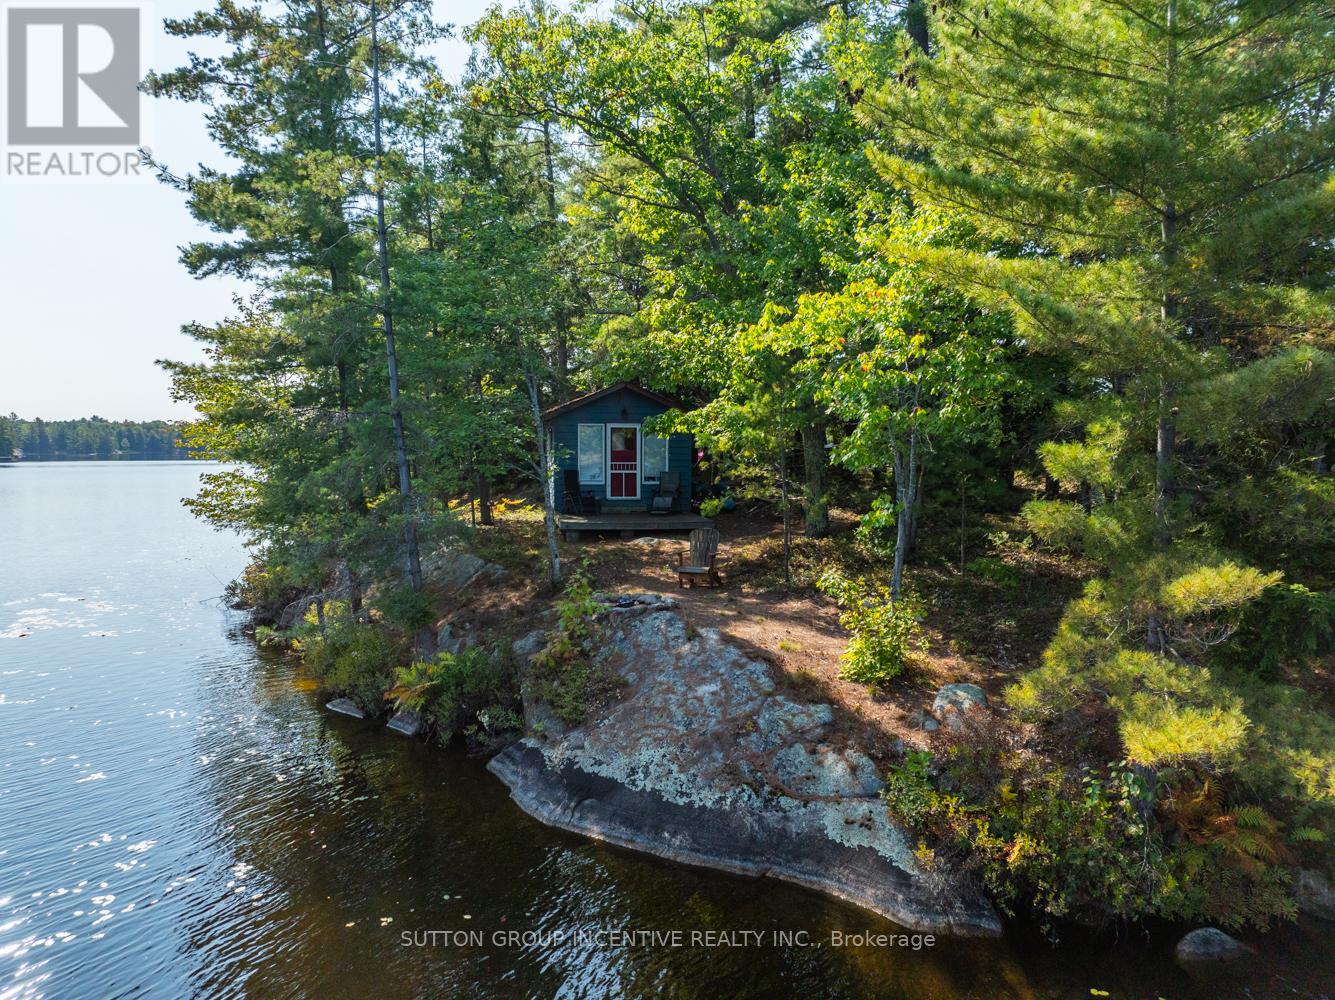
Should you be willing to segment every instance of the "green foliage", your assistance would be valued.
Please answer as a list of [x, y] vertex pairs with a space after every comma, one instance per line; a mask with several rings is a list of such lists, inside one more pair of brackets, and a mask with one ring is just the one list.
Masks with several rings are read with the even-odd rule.
[[287, 608], [302, 597], [307, 583], [297, 572], [273, 559], [267, 554], [248, 563], [238, 579], [230, 582], [225, 589], [224, 598], [230, 606], [250, 610], [255, 621], [263, 625], [273, 625]]
[[1055, 918], [1135, 919], [1156, 915], [1182, 920], [1209, 921], [1232, 927], [1250, 923], [1264, 928], [1273, 918], [1290, 918], [1295, 911], [1282, 862], [1284, 850], [1276, 821], [1254, 805], [1227, 811], [1216, 792], [1203, 809], [1194, 778], [1156, 790], [1141, 772], [1116, 762], [1099, 773], [1086, 768], [1074, 773], [1017, 750], [1003, 737], [976, 734], [974, 741], [953, 745], [939, 763], [928, 753], [912, 753], [889, 773], [884, 795], [893, 816], [934, 839], [935, 851], [924, 856], [929, 864], [947, 859], [975, 872], [1003, 907], [1033, 909], [1046, 923]]
[[433, 600], [427, 592], [415, 590], [408, 586], [387, 587], [383, 593], [377, 595], [375, 603], [387, 623], [408, 634], [429, 625], [436, 618]]
[[[1329, 771], [1319, 740], [1330, 718], [1318, 696], [1307, 694], [1311, 723], [1293, 718], [1302, 691], [1258, 680], [1245, 669], [1281, 574], [1322, 587], [1332, 561], [1329, 475], [1333, 258], [1327, 231], [1335, 194], [1330, 175], [1329, 28], [1322, 4], [1229, 8], [1185, 1], [1157, 8], [1014, 0], [964, 0], [927, 11], [929, 47], [904, 43], [895, 74], [839, 13], [830, 24], [851, 86], [866, 86], [860, 119], [881, 136], [872, 161], [889, 187], [911, 192], [917, 212], [949, 212], [974, 234], [967, 239], [885, 241], [886, 255], [990, 308], [1007, 311], [1025, 345], [1063, 356], [1069, 398], [1053, 407], [1052, 440], [1037, 449], [1045, 473], [1075, 496], [1032, 501], [1023, 510], [1027, 526], [1049, 549], [1078, 552], [1103, 574], [1070, 606], [1040, 665], [1008, 691], [1010, 704], [1027, 719], [1114, 726], [1127, 758], [1160, 770], [1209, 769], [1260, 797], [1276, 813], [1322, 810]], [[1219, 858], [1204, 848], [1195, 861], [1174, 850], [1154, 910], [1174, 911], [1169, 878], [1193, 885], [1180, 910], [1208, 914], [1236, 896], [1231, 913], [1278, 913], [1274, 885], [1226, 864], [1231, 876], [1200, 888]], [[1306, 649], [1322, 646], [1320, 616], [1315, 627], [1294, 629]], [[1239, 831], [1260, 830], [1239, 813]], [[1073, 828], [1099, 815], [1069, 817]]]
[[862, 579], [849, 579], [832, 567], [819, 578], [816, 587], [836, 601], [841, 609], [840, 622], [850, 633], [849, 644], [842, 658], [842, 675], [849, 680], [873, 686], [887, 682], [902, 673], [910, 662], [912, 645], [918, 635], [917, 618], [911, 601], [904, 598], [894, 602], [887, 587], [873, 585]]
[[[209, 238], [182, 250], [192, 275], [230, 274], [256, 286], [227, 321], [189, 331], [206, 349], [202, 363], [166, 363], [175, 395], [201, 414], [183, 435], [195, 453], [227, 462], [187, 504], [198, 515], [264, 546], [264, 560], [234, 594], [271, 620], [301, 594], [336, 589], [348, 602], [301, 629], [300, 648], [326, 685], [374, 705], [404, 655], [394, 638], [432, 620], [431, 602], [400, 589], [402, 541], [412, 529], [429, 545], [455, 528], [446, 509], [519, 473], [546, 485], [535, 412], [578, 391], [633, 377], [686, 400], [656, 430], [691, 429], [738, 495], [787, 502], [801, 478], [810, 537], [824, 532], [831, 488], [875, 499], [856, 531], [862, 561], [891, 560], [890, 588], [828, 571], [820, 579], [851, 635], [844, 676], [876, 686], [905, 670], [917, 632], [902, 573], [920, 528], [958, 533], [960, 561], [993, 512], [1044, 475], [1049, 492], [1022, 509], [1043, 561], [1070, 552], [1101, 574], [1069, 607], [1040, 664], [1008, 690], [1009, 704], [1047, 739], [1077, 727], [1099, 746], [1120, 742], [1122, 763], [1082, 773], [1021, 755], [957, 749], [936, 789], [929, 761], [913, 757], [890, 781], [899, 808], [972, 858], [993, 890], [1056, 915], [1100, 904], [1109, 913], [1261, 922], [1281, 912], [1283, 829], [1309, 851], [1335, 803], [1335, 732], [1310, 668], [1335, 642], [1329, 567], [1335, 564], [1335, 481], [1329, 476], [1333, 282], [1329, 14], [1320, 3], [1215, 7], [1195, 0], [1160, 8], [990, 0], [911, 5], [903, 17], [879, 5], [775, 5], [753, 0], [680, 0], [599, 11], [495, 7], [465, 35], [477, 52], [461, 87], [443, 84], [418, 52], [437, 35], [424, 0], [384, 11], [387, 156], [372, 163], [367, 115], [367, 21], [361, 4], [299, 0], [261, 16], [227, 2], [166, 27], [211, 52], [145, 81], [148, 93], [201, 104], [226, 166], [175, 179]], [[428, 712], [437, 731], [485, 743], [518, 725], [507, 668], [489, 653], [473, 651], [403, 668], [394, 697]], [[598, 649], [598, 604], [576, 579], [527, 680], [563, 722], [575, 725], [619, 690]], [[393, 240], [392, 305], [417, 506], [398, 502], [375, 247], [361, 209], [383, 192]], [[136, 450], [128, 426], [93, 420], [71, 430], [36, 421], [15, 426], [38, 453]], [[1013, 564], [984, 554], [965, 569], [999, 588], [1015, 585]], [[352, 620], [368, 591], [384, 621]]]
[[1220, 659], [1227, 664], [1270, 678], [1276, 677], [1285, 666], [1303, 667], [1335, 651], [1335, 592], [1316, 592], [1297, 584], [1271, 586], [1243, 612], [1240, 625], [1232, 643], [1220, 650]]
[[875, 498], [866, 512], [860, 518], [856, 532], [857, 541], [874, 555], [884, 558], [893, 557], [897, 519], [897, 509], [895, 500], [891, 497], [882, 495]]
[[1087, 524], [1086, 516], [1079, 506], [1073, 503], [1057, 500], [1035, 500], [1027, 502], [1022, 509], [1022, 516], [1028, 529], [1044, 544], [1058, 551], [1074, 552], [1079, 551], [1083, 541]]
[[456, 654], [441, 652], [431, 661], [417, 661], [396, 670], [394, 686], [384, 696], [393, 700], [397, 709], [408, 709], [418, 712], [436, 739], [445, 744], [461, 734], [476, 749], [492, 748], [522, 733], [522, 719], [514, 712], [520, 698], [513, 664], [497, 650], [484, 647], [471, 647]]
[[725, 511], [725, 500], [722, 498], [709, 498], [702, 501], [700, 508], [700, 512], [702, 516], [713, 519], [716, 518]]
[[1230, 561], [1215, 565], [1198, 567], [1173, 579], [1163, 589], [1163, 605], [1168, 612], [1178, 618], [1185, 619], [1236, 609], [1256, 599], [1265, 589], [1278, 581], [1283, 574], [1276, 572], [1266, 574], [1250, 567], [1242, 567]]
[[12, 449], [21, 449], [26, 460], [97, 459], [124, 458], [162, 460], [189, 458], [182, 435], [182, 424], [169, 421], [110, 421], [98, 416], [73, 420], [50, 421], [40, 419], [24, 420], [12, 415], [8, 418], [0, 417], [0, 458], [8, 459]]
[[282, 632], [268, 625], [257, 625], [254, 631], [254, 639], [257, 645], [270, 648], [288, 648], [292, 640]]
[[1045, 653], [1042, 667], [1029, 673], [1006, 691], [1007, 700], [1024, 718], [1039, 719], [1073, 709], [1091, 698], [1103, 697], [1118, 715], [1120, 733], [1130, 759], [1149, 764], [1194, 760], [1220, 765], [1237, 759], [1249, 725], [1239, 698], [1213, 677], [1208, 669], [1144, 650], [1125, 648], [1113, 638], [1130, 615], [1109, 600], [1107, 588], [1097, 582], [1087, 585], [1085, 597], [1068, 608], [1057, 635]]
[[556, 604], [557, 624], [549, 635], [545, 646], [533, 657], [530, 681], [533, 695], [548, 706], [563, 723], [573, 726], [582, 722], [588, 714], [613, 700], [621, 692], [622, 682], [597, 656], [598, 615], [604, 608], [593, 598], [587, 577], [575, 575]]
[[991, 556], [985, 556], [973, 560], [965, 565], [966, 571], [1001, 587], [1012, 588], [1018, 585], [1019, 575], [1015, 569], [997, 557]]
[[383, 627], [375, 624], [345, 620], [328, 626], [322, 631], [309, 631], [293, 642], [295, 649], [300, 653], [305, 664], [328, 691], [347, 696], [369, 713], [378, 714], [383, 706], [383, 694], [391, 685], [393, 669], [405, 656], [405, 646]]

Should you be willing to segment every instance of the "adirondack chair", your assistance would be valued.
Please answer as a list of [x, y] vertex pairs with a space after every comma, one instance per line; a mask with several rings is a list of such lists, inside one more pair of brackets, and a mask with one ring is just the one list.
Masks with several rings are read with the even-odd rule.
[[717, 586], [722, 583], [716, 566], [718, 553], [719, 532], [712, 528], [701, 528], [690, 531], [689, 552], [678, 552], [676, 565], [671, 567], [677, 574], [679, 587], [695, 586], [697, 579], [707, 579], [711, 586]]
[[564, 502], [565, 513], [584, 515], [597, 514], [597, 500], [593, 490], [581, 489], [578, 470], [566, 468], [563, 472]]
[[663, 515], [672, 513], [676, 506], [681, 492], [681, 473], [676, 470], [662, 470], [660, 474], [660, 478], [651, 500], [650, 509], [650, 514]]

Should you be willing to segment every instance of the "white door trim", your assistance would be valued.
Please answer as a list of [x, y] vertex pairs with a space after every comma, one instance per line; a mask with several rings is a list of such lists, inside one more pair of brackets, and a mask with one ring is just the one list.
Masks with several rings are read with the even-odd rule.
[[[642, 452], [643, 434], [642, 425], [638, 423], [620, 422], [607, 424], [606, 441], [606, 484], [605, 495], [608, 500], [616, 501], [620, 500], [639, 501], [642, 490]], [[635, 473], [636, 491], [635, 496], [613, 497], [610, 492], [612, 484], [612, 452], [611, 439], [612, 431], [617, 428], [630, 428], [636, 430], [635, 441]]]

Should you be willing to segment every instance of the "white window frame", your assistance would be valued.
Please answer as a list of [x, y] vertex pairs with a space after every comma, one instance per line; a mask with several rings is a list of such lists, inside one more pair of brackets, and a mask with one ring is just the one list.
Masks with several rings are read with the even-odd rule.
[[658, 473], [668, 470], [670, 463], [670, 437], [647, 434], [642, 429], [640, 443], [640, 460], [641, 472], [645, 485], [657, 485], [661, 482], [660, 478], [649, 479], [645, 459], [645, 447], [650, 438], [663, 442], [663, 462]]
[[[608, 482], [607, 471], [610, 440], [607, 435], [605, 425], [601, 423], [578, 423], [577, 428], [577, 436], [576, 459], [580, 485], [603, 486]], [[596, 469], [597, 479], [585, 479], [585, 464], [583, 460], [584, 428], [597, 428], [602, 450]]]

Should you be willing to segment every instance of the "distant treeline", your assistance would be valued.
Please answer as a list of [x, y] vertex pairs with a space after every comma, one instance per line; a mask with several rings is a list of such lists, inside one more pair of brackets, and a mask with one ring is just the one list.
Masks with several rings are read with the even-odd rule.
[[112, 421], [96, 416], [65, 421], [25, 420], [12, 415], [0, 418], [0, 461], [11, 456], [25, 460], [96, 459], [175, 459], [189, 457], [183, 444], [178, 421]]

